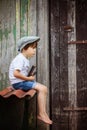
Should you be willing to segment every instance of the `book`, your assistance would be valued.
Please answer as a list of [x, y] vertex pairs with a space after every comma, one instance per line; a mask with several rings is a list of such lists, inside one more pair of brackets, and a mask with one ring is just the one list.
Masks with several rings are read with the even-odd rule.
[[28, 76], [32, 76], [36, 74], [36, 66], [34, 65], [33, 64], [29, 72]]

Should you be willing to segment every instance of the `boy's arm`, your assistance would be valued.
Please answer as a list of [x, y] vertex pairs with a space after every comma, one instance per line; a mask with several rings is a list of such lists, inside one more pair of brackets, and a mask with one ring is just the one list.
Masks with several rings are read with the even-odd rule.
[[31, 80], [29, 81], [34, 80], [35, 80], [35, 77], [33, 76], [28, 76], [30, 77], [25, 76], [20, 73], [20, 70], [15, 70], [13, 74], [14, 74], [15, 77], [23, 80]]

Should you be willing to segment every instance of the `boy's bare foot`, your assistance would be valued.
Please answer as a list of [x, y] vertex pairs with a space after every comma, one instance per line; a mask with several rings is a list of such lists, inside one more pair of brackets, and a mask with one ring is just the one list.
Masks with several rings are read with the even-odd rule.
[[38, 115], [37, 118], [47, 124], [51, 125], [52, 124], [52, 120], [48, 119], [46, 116], [42, 116]]

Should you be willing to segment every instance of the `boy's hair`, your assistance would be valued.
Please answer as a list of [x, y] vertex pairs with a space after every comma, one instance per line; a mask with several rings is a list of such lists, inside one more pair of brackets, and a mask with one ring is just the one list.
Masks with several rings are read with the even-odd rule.
[[33, 42], [35, 43], [28, 44], [20, 51], [24, 50], [26, 50], [30, 47], [35, 48], [37, 47], [37, 42]]

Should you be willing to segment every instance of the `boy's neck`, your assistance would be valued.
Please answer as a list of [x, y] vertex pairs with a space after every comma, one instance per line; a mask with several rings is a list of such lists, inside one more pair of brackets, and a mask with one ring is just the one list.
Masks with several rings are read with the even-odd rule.
[[23, 56], [27, 58], [28, 59], [29, 58], [26, 54], [26, 53], [21, 52]]

